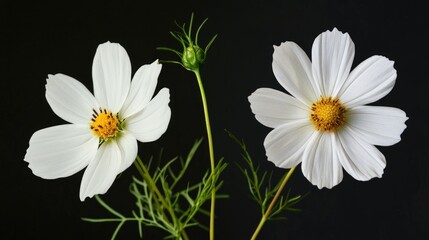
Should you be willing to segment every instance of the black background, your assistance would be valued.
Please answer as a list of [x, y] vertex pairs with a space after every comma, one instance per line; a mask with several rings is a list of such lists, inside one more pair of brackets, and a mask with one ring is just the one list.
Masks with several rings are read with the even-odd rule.
[[[194, 11], [196, 24], [208, 17], [208, 21], [201, 33], [200, 43], [206, 43], [213, 34], [219, 34], [202, 69], [213, 129], [216, 158], [224, 157], [229, 166], [222, 176], [225, 183], [219, 193], [230, 194], [230, 199], [217, 200], [216, 239], [249, 239], [260, 218], [258, 207], [248, 196], [246, 183], [235, 163], [242, 163], [239, 149], [225, 133], [224, 128], [243, 138], [262, 169], [274, 172], [273, 178], [277, 179], [285, 172], [266, 160], [262, 142], [270, 130], [257, 122], [250, 110], [247, 96], [261, 86], [282, 90], [271, 70], [273, 46], [285, 41], [294, 41], [310, 54], [313, 40], [319, 33], [336, 28], [350, 34], [356, 46], [354, 66], [372, 55], [383, 55], [395, 61], [398, 77], [393, 92], [374, 104], [402, 108], [409, 117], [401, 142], [393, 146], [379, 148], [387, 158], [387, 165], [383, 177], [365, 182], [358, 182], [345, 173], [342, 183], [330, 190], [319, 190], [305, 179], [300, 170], [294, 174], [288, 186], [294, 194], [310, 194], [298, 205], [303, 211], [296, 213], [287, 213], [287, 220], [266, 223], [258, 239], [429, 239], [429, 212], [428, 93], [429, 89], [427, 75], [428, 64], [427, 11], [422, 1], [311, 1], [307, 0], [245, 1], [156, 1], [102, 2], [81, 1], [47, 3], [35, 1], [26, 4], [3, 0], [0, 4], [1, 131], [0, 192], [1, 224], [0, 239], [109, 239], [116, 225], [108, 223], [93, 224], [81, 221], [80, 217], [111, 217], [93, 198], [80, 203], [79, 189], [83, 171], [67, 178], [47, 181], [33, 175], [23, 160], [31, 135], [38, 129], [65, 123], [52, 112], [45, 98], [45, 80], [48, 74], [63, 73], [78, 79], [92, 91], [91, 66], [97, 45], [107, 41], [118, 42], [128, 51], [134, 73], [141, 65], [150, 63], [156, 59], [167, 59], [175, 56], [156, 50], [158, 46], [180, 47], [167, 32], [176, 30], [174, 21], [187, 22]], [[186, 153], [196, 139], [205, 135], [204, 122], [198, 87], [193, 75], [176, 65], [164, 64], [157, 88], [170, 87], [172, 116], [168, 130], [157, 142], [139, 145], [139, 154], [145, 159], [158, 154], [161, 147], [165, 148], [164, 157], [169, 158]], [[132, 166], [118, 178], [103, 199], [127, 216], [135, 204], [127, 192], [131, 176], [139, 174]], [[189, 172], [190, 180], [198, 179], [204, 169], [208, 169], [207, 146], [204, 142]], [[138, 239], [136, 223], [125, 224], [117, 239]], [[145, 228], [144, 239], [162, 239], [161, 231]], [[192, 239], [208, 239], [208, 233], [198, 229], [188, 230]]]

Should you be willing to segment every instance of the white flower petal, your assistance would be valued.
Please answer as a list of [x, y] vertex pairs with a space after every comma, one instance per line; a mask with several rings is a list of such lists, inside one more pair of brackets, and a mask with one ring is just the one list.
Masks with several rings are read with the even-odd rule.
[[30, 140], [30, 145], [26, 153], [24, 160], [29, 163], [29, 167], [35, 175], [47, 179], [53, 179], [70, 176], [86, 167], [91, 160], [95, 157], [98, 146], [98, 139], [91, 132], [88, 126], [70, 124], [51, 127], [40, 130], [34, 133]]
[[349, 75], [355, 53], [354, 45], [348, 33], [343, 33], [334, 28], [332, 32], [328, 31], [321, 33], [314, 41], [312, 49], [312, 67], [313, 77], [315, 81], [320, 87], [322, 91], [322, 95], [326, 97], [330, 96], [335, 97], [337, 96], [338, 92]]
[[93, 62], [92, 71], [94, 90], [94, 94], [96, 98], [101, 105], [114, 113], [117, 113], [123, 105], [127, 96], [130, 87], [131, 75], [131, 64], [127, 52], [120, 44], [107, 42], [98, 46]]
[[339, 93], [339, 96], [342, 102], [349, 108], [374, 102], [380, 99], [389, 93], [392, 89], [395, 83], [396, 77], [397, 76], [396, 71], [393, 66], [395, 63], [382, 56], [374, 56], [369, 58], [360, 64], [351, 72], [347, 81], [343, 86]]
[[303, 152], [309, 140], [314, 132], [313, 126], [309, 124], [308, 119], [303, 121], [296, 121], [287, 123], [280, 126], [274, 129], [269, 133], [265, 139], [264, 144], [267, 156], [269, 161], [273, 162], [277, 166], [283, 168], [291, 168], [297, 165], [301, 162]]
[[267, 88], [259, 88], [253, 93], [248, 97], [252, 111], [259, 122], [268, 127], [275, 128], [282, 124], [297, 120], [308, 119], [310, 114], [309, 112], [309, 108], [295, 98], [287, 94], [273, 89]]
[[358, 137], [353, 135], [353, 134], [348, 128], [344, 128], [342, 131], [337, 134], [337, 142], [338, 148], [339, 160], [344, 169], [354, 178], [362, 181], [366, 181], [372, 178], [377, 177], [381, 178], [386, 164], [385, 158], [381, 152], [377, 148], [370, 144], [362, 140]]
[[46, 98], [53, 111], [61, 118], [68, 122], [78, 124], [88, 124], [91, 118], [92, 110], [98, 106], [97, 102], [94, 97], [84, 85], [78, 81], [68, 76], [61, 74], [54, 75], [48, 75], [46, 87]]
[[343, 177], [342, 168], [337, 155], [337, 148], [335, 140], [335, 135], [331, 133], [324, 133], [318, 132], [318, 134], [314, 134], [308, 144], [304, 152], [302, 163], [302, 170], [303, 174], [309, 181], [320, 189], [324, 187], [329, 188], [329, 189], [335, 186], [341, 182]]
[[360, 106], [349, 110], [347, 117], [347, 125], [353, 133], [358, 135], [367, 142], [374, 145], [387, 146], [393, 145], [401, 140], [400, 136], [406, 127], [405, 122], [407, 119], [405, 112], [397, 108], [373, 106]]
[[129, 167], [130, 167], [136, 158], [138, 150], [138, 147], [136, 138], [130, 134], [124, 133], [118, 137], [116, 141], [119, 148], [121, 152], [121, 156], [122, 161], [121, 166], [119, 172], [120, 173], [122, 172]]
[[169, 91], [167, 88], [163, 88], [149, 103], [144, 109], [136, 114], [132, 115], [130, 118], [126, 119], [126, 130], [135, 136], [138, 141], [143, 142], [149, 142], [157, 140], [166, 130], [168, 126], [170, 119], [171, 115], [171, 111], [168, 105], [169, 101]]
[[274, 74], [277, 80], [288, 92], [306, 105], [310, 105], [320, 97], [320, 90], [314, 85], [312, 83], [311, 63], [308, 57], [302, 49], [298, 45], [293, 42], [285, 42], [278, 46], [274, 46], [273, 61], [272, 66]]
[[113, 183], [116, 177], [119, 172], [121, 165], [121, 152], [117, 145], [115, 141], [109, 141], [103, 143], [99, 148], [95, 157], [89, 164], [84, 173], [80, 189], [80, 197], [81, 201], [84, 201], [86, 197], [92, 197], [97, 194], [103, 194], [107, 192], [107, 191]]
[[133, 78], [131, 85], [130, 91], [125, 102], [121, 111], [121, 117], [126, 118], [138, 112], [144, 108], [149, 102], [152, 98], [158, 81], [157, 82], [162, 66], [162, 65], [158, 63], [158, 60], [157, 60], [151, 64], [144, 65], [138, 69]]

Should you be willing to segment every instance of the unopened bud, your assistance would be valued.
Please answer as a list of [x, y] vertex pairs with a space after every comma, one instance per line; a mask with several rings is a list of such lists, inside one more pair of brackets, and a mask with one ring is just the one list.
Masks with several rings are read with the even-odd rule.
[[205, 58], [205, 53], [203, 49], [196, 45], [191, 45], [186, 48], [183, 53], [182, 60], [182, 64], [189, 70], [194, 70], [198, 69], [200, 65], [204, 62]]

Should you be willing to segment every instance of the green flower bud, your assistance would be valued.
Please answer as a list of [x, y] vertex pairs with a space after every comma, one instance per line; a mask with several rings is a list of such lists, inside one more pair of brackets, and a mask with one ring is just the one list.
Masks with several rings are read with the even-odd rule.
[[188, 46], [184, 51], [182, 57], [182, 63], [185, 67], [186, 68], [190, 70], [194, 70], [198, 69], [200, 65], [204, 62], [205, 58], [205, 53], [203, 49], [196, 45], [191, 45], [193, 46]]
[[207, 20], [207, 18], [200, 24], [195, 33], [192, 36], [193, 30], [193, 15], [192, 13], [188, 29], [185, 29], [185, 24], [181, 25], [177, 25], [180, 31], [175, 31], [169, 32], [177, 41], [181, 43], [182, 47], [182, 51], [171, 48], [163, 47], [157, 49], [169, 51], [174, 53], [180, 57], [180, 61], [170, 60], [164, 62], [169, 62], [179, 64], [188, 70], [194, 72], [199, 71], [201, 64], [203, 64], [206, 58], [208, 50], [218, 35], [213, 36], [204, 49], [198, 45], [198, 36], [201, 29], [204, 24]]

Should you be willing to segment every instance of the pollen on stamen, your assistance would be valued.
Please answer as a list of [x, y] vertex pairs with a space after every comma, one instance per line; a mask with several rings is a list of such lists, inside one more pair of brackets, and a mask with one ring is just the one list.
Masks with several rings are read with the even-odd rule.
[[108, 110], [100, 108], [98, 113], [94, 108], [93, 111], [94, 113], [91, 119], [91, 123], [90, 128], [95, 136], [99, 137], [100, 138], [105, 141], [115, 137], [118, 133], [120, 131], [119, 127], [121, 123], [118, 114], [113, 115], [112, 112], [108, 111]]
[[346, 120], [347, 107], [337, 98], [328, 97], [328, 98], [323, 97], [316, 102], [312, 104], [311, 109], [310, 120], [313, 124], [317, 131], [322, 131], [333, 132], [337, 130], [343, 126]]

